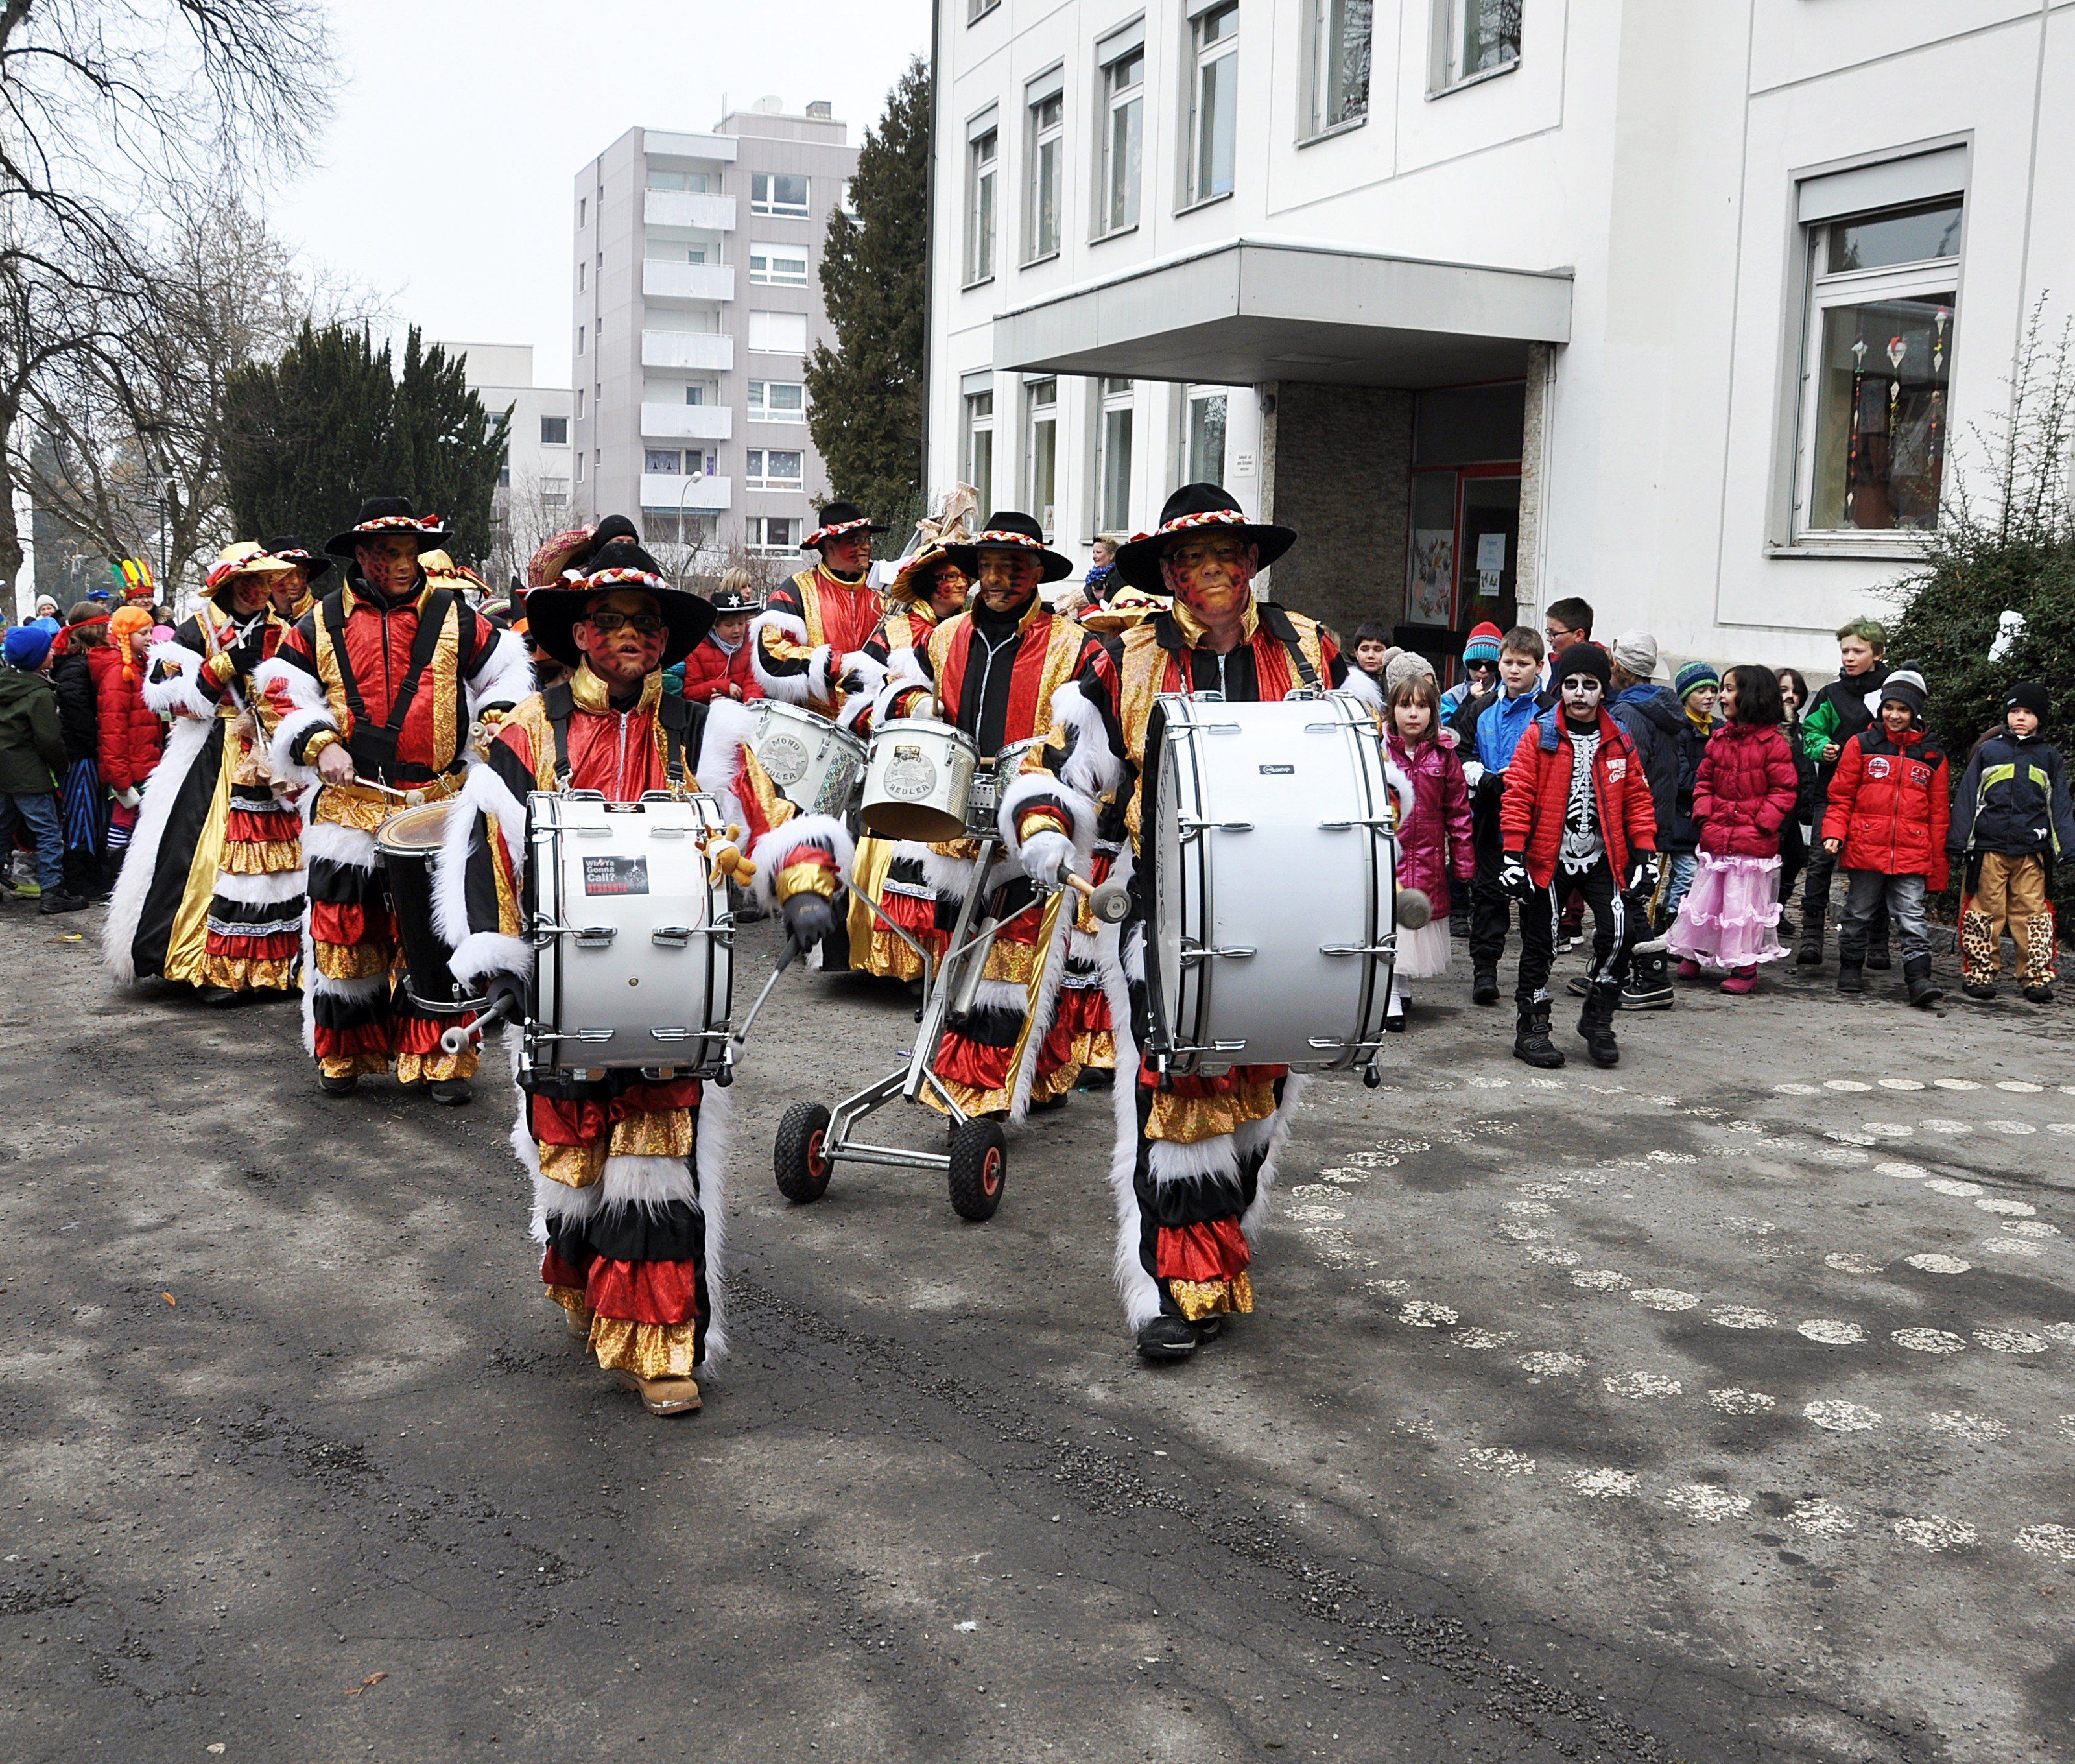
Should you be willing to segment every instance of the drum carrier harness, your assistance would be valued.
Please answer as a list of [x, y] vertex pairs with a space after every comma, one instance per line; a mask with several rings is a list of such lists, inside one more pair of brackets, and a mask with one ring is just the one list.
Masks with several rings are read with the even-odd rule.
[[[655, 714], [665, 733], [666, 775], [673, 793], [682, 793], [690, 781], [684, 755], [690, 739], [703, 731], [706, 706], [694, 704], [679, 695], [665, 694], [658, 699]], [[569, 744], [569, 727], [575, 708], [574, 693], [566, 681], [542, 690], [543, 707], [553, 735], [555, 752], [554, 773], [557, 790], [568, 791], [572, 772]]]

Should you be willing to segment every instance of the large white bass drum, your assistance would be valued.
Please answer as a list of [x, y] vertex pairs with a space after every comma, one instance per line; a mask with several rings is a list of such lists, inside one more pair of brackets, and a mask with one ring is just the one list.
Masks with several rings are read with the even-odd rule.
[[867, 764], [867, 749], [863, 740], [823, 717], [783, 702], [766, 698], [752, 704], [753, 731], [748, 744], [777, 789], [803, 812], [825, 814], [840, 818], [847, 813]]
[[726, 826], [716, 801], [704, 795], [675, 799], [657, 793], [634, 803], [608, 802], [595, 792], [540, 793], [529, 797], [529, 934], [537, 951], [524, 1040], [526, 1075], [536, 1078], [607, 1069], [658, 1069], [681, 1076], [711, 1077], [726, 1069], [732, 983], [731, 934], [726, 875], [707, 853], [726, 842]]
[[1347, 695], [1328, 694], [1265, 703], [1227, 702], [1214, 695], [1160, 697], [1148, 725], [1141, 848], [1153, 859], [1146, 959], [1153, 1054], [1167, 1072], [1208, 1075], [1240, 1064], [1323, 1068], [1372, 1067], [1381, 1042], [1395, 950], [1395, 811], [1380, 733], [1368, 709]]
[[975, 742], [965, 732], [943, 721], [919, 718], [889, 719], [874, 732], [859, 813], [867, 830], [884, 839], [931, 843], [956, 839], [967, 830], [967, 807], [980, 760]]

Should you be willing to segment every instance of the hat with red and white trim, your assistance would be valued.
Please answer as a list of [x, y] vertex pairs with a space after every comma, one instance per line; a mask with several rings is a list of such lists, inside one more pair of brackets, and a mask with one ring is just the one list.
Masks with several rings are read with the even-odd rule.
[[818, 511], [818, 526], [801, 542], [800, 550], [815, 549], [830, 540], [853, 533], [880, 534], [888, 531], [884, 525], [876, 523], [852, 502], [837, 500], [822, 506]]
[[969, 542], [945, 545], [945, 555], [971, 578], [978, 579], [980, 554], [990, 550], [1029, 555], [1040, 561], [1042, 583], [1058, 581], [1072, 574], [1074, 565], [1068, 557], [1046, 547], [1040, 524], [1028, 514], [1013, 511], [998, 511], [988, 516], [980, 532]]
[[415, 539], [418, 552], [443, 547], [451, 535], [442, 518], [434, 514], [421, 517], [414, 515], [409, 499], [403, 497], [378, 497], [364, 499], [355, 525], [327, 540], [324, 549], [333, 556], [351, 560], [358, 545], [371, 540], [398, 533]]
[[651, 554], [632, 541], [615, 539], [598, 549], [586, 563], [581, 574], [565, 578], [564, 586], [531, 589], [525, 596], [524, 611], [528, 631], [539, 648], [570, 667], [579, 665], [583, 658], [573, 632], [594, 597], [623, 589], [648, 594], [656, 602], [665, 622], [665, 644], [659, 666], [666, 667], [685, 659], [704, 637], [715, 618], [714, 607], [704, 597], [670, 585]]
[[1265, 568], [1290, 549], [1298, 536], [1292, 528], [1250, 520], [1229, 493], [1211, 483], [1186, 484], [1170, 495], [1162, 509], [1160, 526], [1152, 532], [1137, 535], [1119, 549], [1115, 567], [1126, 582], [1155, 594], [1167, 592], [1159, 561], [1179, 540], [1211, 532], [1231, 533], [1259, 548], [1259, 567]]

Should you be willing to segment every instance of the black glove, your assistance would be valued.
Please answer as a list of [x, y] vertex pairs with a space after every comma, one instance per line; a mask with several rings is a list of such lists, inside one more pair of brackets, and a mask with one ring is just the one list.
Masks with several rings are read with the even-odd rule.
[[1507, 851], [1503, 856], [1499, 870], [1499, 884], [1503, 892], [1515, 899], [1526, 900], [1535, 891], [1522, 854]]
[[802, 891], [789, 896], [781, 904], [789, 940], [803, 950], [818, 946], [835, 930], [836, 920], [832, 906], [824, 896], [810, 891]]
[[267, 621], [263, 617], [255, 619], [235, 642], [227, 646], [225, 652], [239, 677], [248, 678], [265, 659], [263, 648]]
[[492, 975], [487, 983], [485, 994], [491, 1010], [508, 1024], [522, 1025], [528, 1020], [528, 988], [516, 975], [503, 973]]
[[1626, 888], [1630, 893], [1655, 893], [1659, 877], [1659, 855], [1654, 852], [1631, 853]]
[[838, 689], [847, 695], [854, 695], [862, 691], [864, 683], [861, 671], [852, 667], [836, 677], [833, 683]]

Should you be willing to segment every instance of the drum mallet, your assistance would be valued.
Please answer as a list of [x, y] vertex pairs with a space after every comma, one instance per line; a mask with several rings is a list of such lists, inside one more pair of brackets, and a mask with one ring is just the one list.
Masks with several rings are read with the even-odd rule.
[[1406, 929], [1416, 930], [1427, 925], [1432, 917], [1431, 902], [1425, 892], [1413, 887], [1398, 889], [1395, 898], [1396, 920], [1398, 925]]
[[1104, 924], [1120, 924], [1129, 913], [1129, 894], [1127, 887], [1112, 880], [1096, 885], [1072, 871], [1062, 872], [1063, 880], [1086, 901], [1093, 916]]

